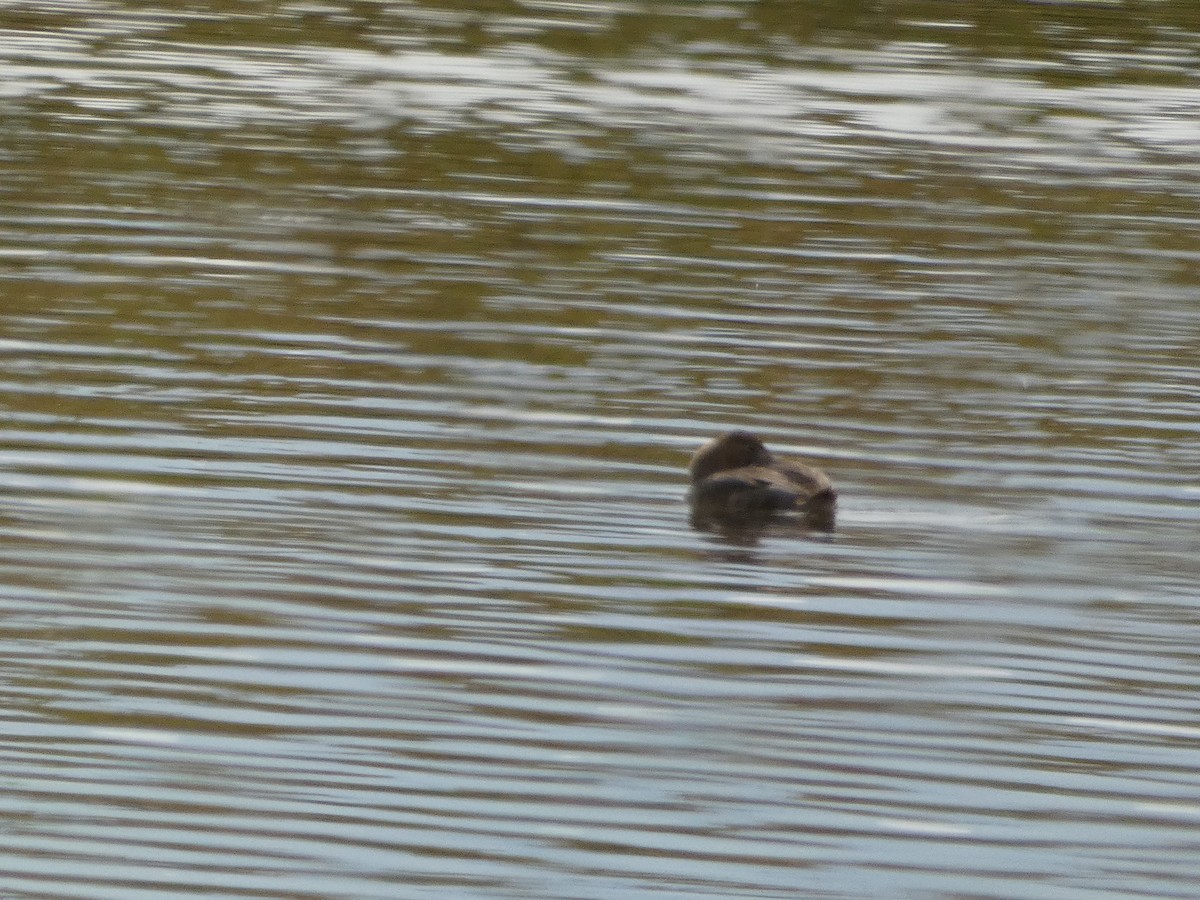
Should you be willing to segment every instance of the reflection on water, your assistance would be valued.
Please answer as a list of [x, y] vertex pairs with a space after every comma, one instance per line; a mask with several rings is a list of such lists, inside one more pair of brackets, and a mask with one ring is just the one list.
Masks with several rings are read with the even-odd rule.
[[[5, 504], [0, 559], [8, 781], [0, 870], [11, 897], [779, 896], [1189, 896], [1196, 881], [1197, 506], [1197, 127], [1192, 5], [1161, 2], [1138, 16], [1105, 4], [806, 6], [771, 2], [680, 6], [526, 1], [484, 11], [451, 3], [284, 5], [243, 17], [194, 4], [169, 15], [79, 1], [0, 11], [5, 191], [0, 197]], [[689, 528], [684, 467], [700, 441], [735, 425], [827, 469], [840, 489], [838, 532], [821, 536], [776, 525], [750, 539]]]

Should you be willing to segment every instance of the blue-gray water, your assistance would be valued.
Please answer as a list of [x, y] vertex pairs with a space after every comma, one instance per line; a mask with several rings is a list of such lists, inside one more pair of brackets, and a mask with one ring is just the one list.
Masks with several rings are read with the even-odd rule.
[[[1190, 0], [1152, 4], [740, 3], [334, 3], [233, 7], [52, 3], [0, 10], [0, 485], [1, 894], [15, 898], [662, 898], [1191, 898], [1200, 879], [1200, 446], [1200, 253], [1200, 32]], [[683, 467], [700, 441], [736, 425], [828, 469], [842, 494], [838, 530], [828, 538], [778, 526], [750, 541], [690, 529]]]

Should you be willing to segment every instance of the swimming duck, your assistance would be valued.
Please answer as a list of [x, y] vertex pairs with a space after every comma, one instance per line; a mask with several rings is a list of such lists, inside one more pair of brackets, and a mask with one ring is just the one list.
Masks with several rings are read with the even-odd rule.
[[706, 443], [695, 452], [688, 467], [692, 484], [689, 495], [693, 514], [693, 522], [700, 526], [712, 524], [734, 526], [758, 523], [778, 512], [791, 512], [800, 515], [805, 523], [813, 528], [832, 529], [836, 504], [836, 493], [828, 476], [820, 470], [803, 462], [774, 456], [757, 436], [747, 431], [736, 430], [724, 434]]

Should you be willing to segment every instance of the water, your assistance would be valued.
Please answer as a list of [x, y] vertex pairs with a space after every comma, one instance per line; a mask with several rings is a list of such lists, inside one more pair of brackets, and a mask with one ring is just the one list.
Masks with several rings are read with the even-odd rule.
[[[0, 583], [4, 790], [0, 874], [5, 896], [48, 898], [1194, 897], [1200, 836], [1197, 373], [1197, 29], [1191, 5], [1013, 4], [983, 8], [906, 1], [872, 9], [765, 3], [634, 4], [531, 2], [504, 4], [276, 4], [273, 12], [59, 3], [1, 10], [0, 389], [4, 398]], [[736, 425], [828, 469], [841, 491], [838, 532], [820, 537], [780, 525], [743, 542], [688, 527], [683, 467], [699, 442]]]

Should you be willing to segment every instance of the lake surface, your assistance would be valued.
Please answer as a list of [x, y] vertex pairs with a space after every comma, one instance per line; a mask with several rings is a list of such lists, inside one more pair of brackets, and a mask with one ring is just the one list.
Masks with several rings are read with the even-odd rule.
[[[0, 9], [0, 387], [2, 426], [0, 892], [11, 898], [949, 898], [1194, 897], [1200, 874], [1200, 26], [1192, 0], [1149, 4], [606, 2], [176, 4], [169, 12], [118, 2], [29, 3]], [[735, 426], [825, 467], [841, 491], [837, 532], [820, 536], [780, 523], [747, 537], [690, 528], [684, 466], [701, 441]]]

